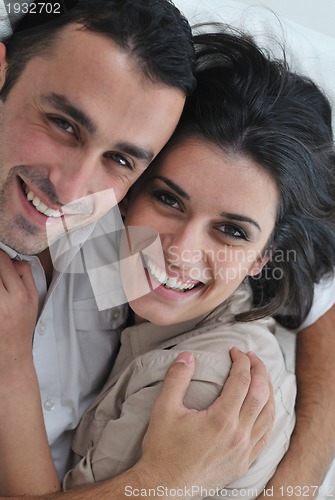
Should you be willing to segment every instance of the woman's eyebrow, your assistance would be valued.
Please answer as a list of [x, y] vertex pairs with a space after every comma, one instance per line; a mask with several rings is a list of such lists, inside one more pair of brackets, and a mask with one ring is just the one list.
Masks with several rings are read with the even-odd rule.
[[[262, 230], [260, 226], [256, 221], [249, 217], [243, 215], [226, 212], [221, 212], [220, 216], [233, 221], [245, 222], [251, 224], [255, 227], [261, 232]], [[190, 201], [190, 196], [178, 185], [169, 179], [163, 176], [157, 175], [152, 177], [152, 179], [158, 179], [164, 182], [166, 185], [172, 189], [182, 197]]]
[[254, 226], [261, 232], [262, 230], [260, 226], [257, 222], [250, 218], [246, 216], [241, 215], [232, 213], [223, 212], [219, 215], [225, 218], [233, 221], [246, 222], [253, 225]]
[[190, 200], [190, 196], [179, 186], [169, 179], [163, 176], [157, 175], [155, 176], [153, 176], [152, 179], [158, 179], [162, 181], [169, 187], [182, 197], [188, 200]]

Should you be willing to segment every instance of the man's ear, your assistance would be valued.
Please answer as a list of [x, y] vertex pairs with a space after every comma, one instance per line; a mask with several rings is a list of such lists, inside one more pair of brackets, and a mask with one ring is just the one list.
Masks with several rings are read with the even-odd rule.
[[261, 256], [256, 260], [251, 268], [248, 273], [248, 275], [252, 277], [256, 276], [261, 273], [261, 272], [263, 268], [269, 260], [270, 256], [269, 257], [268, 252], [265, 252], [265, 254]]
[[6, 47], [1, 41], [0, 43], [0, 88], [2, 87], [5, 81], [7, 64], [6, 55]]

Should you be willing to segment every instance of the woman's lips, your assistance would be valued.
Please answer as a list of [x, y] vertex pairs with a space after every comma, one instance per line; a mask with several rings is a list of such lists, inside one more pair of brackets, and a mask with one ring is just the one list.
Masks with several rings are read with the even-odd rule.
[[147, 261], [146, 266], [150, 277], [155, 278], [160, 284], [168, 289], [172, 289], [172, 290], [185, 293], [203, 284], [200, 280], [194, 280], [188, 277], [186, 278], [182, 276], [178, 275], [173, 276], [167, 274], [165, 270], [163, 270], [157, 266], [151, 261]]

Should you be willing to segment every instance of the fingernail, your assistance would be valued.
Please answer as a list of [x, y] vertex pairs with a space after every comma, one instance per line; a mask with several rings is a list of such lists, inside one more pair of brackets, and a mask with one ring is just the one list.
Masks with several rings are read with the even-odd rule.
[[193, 355], [190, 353], [185, 352], [179, 354], [174, 362], [174, 363], [178, 363], [191, 364], [193, 360]]

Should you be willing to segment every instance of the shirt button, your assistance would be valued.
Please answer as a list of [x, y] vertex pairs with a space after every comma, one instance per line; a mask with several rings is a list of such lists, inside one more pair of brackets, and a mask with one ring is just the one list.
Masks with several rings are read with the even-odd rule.
[[55, 406], [55, 404], [53, 400], [48, 397], [46, 397], [48, 398], [44, 401], [43, 406], [46, 411], [50, 411], [54, 410]]
[[46, 324], [42, 321], [40, 321], [38, 327], [38, 332], [42, 337], [46, 332]]
[[117, 320], [119, 317], [119, 312], [117, 309], [114, 313], [113, 311], [112, 318], [113, 320]]

